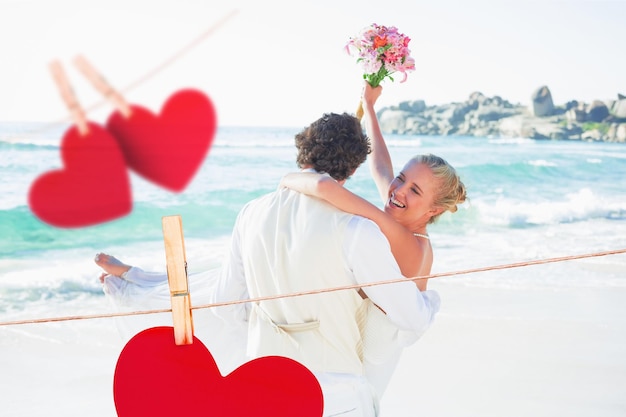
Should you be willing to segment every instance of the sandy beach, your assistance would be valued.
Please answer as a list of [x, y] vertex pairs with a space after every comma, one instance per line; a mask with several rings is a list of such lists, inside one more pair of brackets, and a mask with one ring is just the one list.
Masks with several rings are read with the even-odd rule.
[[625, 289], [582, 289], [546, 292], [512, 289], [493, 289], [435, 284], [446, 302], [435, 324], [423, 338], [405, 352], [383, 401], [384, 416], [419, 415], [444, 417], [463, 416], [623, 416], [626, 412], [626, 400], [623, 396], [623, 389], [626, 385], [626, 308], [623, 303]]
[[[459, 282], [442, 280], [429, 285], [439, 291], [444, 302], [434, 325], [421, 340], [406, 350], [382, 402], [382, 416], [405, 417], [420, 415], [437, 417], [504, 416], [624, 416], [626, 411], [623, 389], [626, 385], [626, 310], [624, 302], [625, 288], [582, 288], [547, 291], [504, 288], [484, 288]], [[2, 416], [79, 416], [110, 417], [116, 415], [112, 392], [112, 386], [115, 364], [124, 344], [113, 319], [96, 319], [69, 322], [0, 327]]]

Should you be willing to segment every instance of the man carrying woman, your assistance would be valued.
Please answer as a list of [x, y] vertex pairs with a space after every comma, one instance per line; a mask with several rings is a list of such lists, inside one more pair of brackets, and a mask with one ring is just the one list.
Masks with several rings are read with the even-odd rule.
[[[367, 128], [373, 142], [371, 146], [357, 118], [347, 114], [326, 114], [296, 135], [297, 164], [306, 172], [285, 176], [282, 188], [246, 204], [237, 218], [228, 255], [211, 297], [212, 301], [229, 301], [376, 282], [429, 274], [432, 263], [432, 251], [426, 229], [428, 223], [446, 210], [454, 211], [465, 198], [464, 188], [460, 180], [449, 186], [442, 178], [458, 179], [453, 169], [439, 157], [413, 158], [394, 179], [389, 158], [374, 112], [374, 104], [380, 92], [366, 85], [364, 95]], [[334, 291], [216, 308], [214, 312], [228, 323], [246, 323], [248, 330], [247, 351], [250, 358], [268, 355], [279, 355], [293, 358], [308, 367], [318, 378], [324, 394], [325, 416], [377, 416], [379, 398], [389, 378], [388, 365], [395, 364], [402, 348], [418, 339], [430, 325], [439, 307], [439, 295], [426, 289], [425, 280], [408, 281], [395, 284], [363, 287], [361, 291], [353, 290]], [[370, 153], [376, 183], [387, 201], [384, 212], [343, 188], [343, 184]], [[123, 264], [108, 255], [100, 254], [96, 262], [109, 274], [119, 275], [142, 271]], [[383, 194], [381, 188], [386, 180], [388, 188]], [[106, 287], [108, 278], [102, 278]]]

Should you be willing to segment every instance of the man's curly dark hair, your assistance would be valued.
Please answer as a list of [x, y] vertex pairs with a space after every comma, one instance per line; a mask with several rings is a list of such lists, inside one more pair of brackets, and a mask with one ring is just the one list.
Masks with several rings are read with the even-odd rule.
[[331, 113], [326, 113], [320, 118], [304, 129], [295, 136], [295, 144], [298, 151], [296, 162], [300, 168], [310, 166], [320, 173], [327, 173], [336, 180], [341, 181], [350, 177], [353, 173], [366, 159], [371, 150], [369, 138], [364, 133], [359, 120], [354, 116], [344, 112], [343, 114]]

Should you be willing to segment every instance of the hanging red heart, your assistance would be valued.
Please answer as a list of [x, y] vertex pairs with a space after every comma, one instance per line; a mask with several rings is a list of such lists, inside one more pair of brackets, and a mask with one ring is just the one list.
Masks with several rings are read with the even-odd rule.
[[131, 115], [127, 118], [117, 111], [110, 116], [106, 124], [107, 128], [117, 139], [123, 152], [129, 167], [149, 181], [176, 192], [180, 192], [186, 187], [202, 164], [212, 144], [216, 130], [217, 120], [215, 109], [209, 98], [199, 91], [187, 89], [173, 94], [164, 105], [159, 116], [153, 115], [149, 110], [135, 105], [131, 106]]
[[227, 376], [222, 376], [210, 352], [200, 340], [195, 337], [190, 345], [174, 345], [174, 327], [155, 327], [143, 331], [134, 336], [126, 345], [119, 356], [114, 375], [114, 399], [118, 417], [150, 416], [155, 417], [187, 416], [270, 417], [320, 417], [323, 412], [323, 396], [319, 383], [313, 374], [301, 364], [285, 357], [271, 356], [256, 359], [242, 365]]
[[128, 214], [132, 208], [131, 189], [128, 173], [123, 155], [115, 139], [100, 126], [94, 123], [88, 123], [89, 132], [85, 136], [81, 136], [77, 128], [73, 127], [66, 131], [62, 140], [60, 150], [64, 168], [42, 174], [32, 184], [29, 191], [28, 200], [32, 212], [44, 222], [57, 227], [71, 228], [89, 226], [108, 221]]

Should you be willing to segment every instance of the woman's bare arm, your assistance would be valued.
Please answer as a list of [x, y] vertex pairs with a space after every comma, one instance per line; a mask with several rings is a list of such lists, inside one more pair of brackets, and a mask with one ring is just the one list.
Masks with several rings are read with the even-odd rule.
[[372, 151], [368, 158], [371, 175], [375, 183], [383, 202], [387, 202], [389, 185], [394, 177], [392, 161], [379, 125], [374, 106], [382, 91], [382, 85], [374, 88], [365, 82], [362, 101], [363, 103], [365, 126], [366, 131], [371, 141]]
[[289, 188], [302, 193], [322, 199], [333, 205], [343, 211], [365, 217], [375, 222], [379, 227], [383, 226], [387, 229], [410, 233], [405, 228], [398, 223], [390, 216], [365, 199], [353, 193], [344, 187], [328, 175], [311, 172], [294, 172], [284, 176], [281, 181], [281, 186]]

